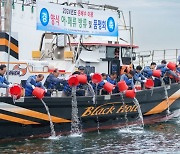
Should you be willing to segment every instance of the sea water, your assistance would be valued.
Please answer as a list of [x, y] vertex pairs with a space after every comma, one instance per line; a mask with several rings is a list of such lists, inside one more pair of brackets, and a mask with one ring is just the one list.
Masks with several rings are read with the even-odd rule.
[[109, 130], [103, 131], [99, 134], [95, 131], [96, 132], [83, 133], [82, 137], [78, 137], [62, 136], [57, 140], [49, 140], [42, 138], [30, 140], [24, 139], [26, 140], [14, 141], [0, 144], [0, 153], [46, 153], [50, 154], [73, 153], [78, 154], [91, 153], [95, 154], [102, 153], [127, 153], [127, 154], [131, 153], [144, 154], [149, 153], [147, 154], [155, 153], [162, 154], [160, 153], [167, 154], [180, 154], [180, 117], [179, 117], [166, 122], [159, 123], [147, 125], [144, 126], [144, 131], [139, 131], [131, 129], [130, 131], [125, 130], [127, 129], [122, 129], [122, 131], [116, 130]]

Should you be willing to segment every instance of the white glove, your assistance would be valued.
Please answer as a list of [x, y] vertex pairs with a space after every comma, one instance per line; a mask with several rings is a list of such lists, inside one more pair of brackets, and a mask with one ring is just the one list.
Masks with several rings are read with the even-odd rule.
[[47, 89], [44, 89], [46, 93], [47, 93]]
[[134, 90], [135, 94], [137, 91], [136, 87]]
[[10, 88], [14, 85], [11, 83], [7, 86]]
[[106, 81], [108, 80], [103, 80], [104, 83], [108, 82]]
[[90, 76], [93, 76], [94, 74], [95, 73], [90, 73]]
[[144, 84], [146, 81], [146, 80], [142, 80]]
[[35, 89], [35, 87], [36, 86], [32, 85], [32, 89]]

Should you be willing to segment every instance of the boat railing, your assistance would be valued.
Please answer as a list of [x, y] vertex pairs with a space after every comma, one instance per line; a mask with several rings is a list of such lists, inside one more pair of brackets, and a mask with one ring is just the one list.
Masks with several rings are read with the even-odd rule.
[[145, 66], [150, 65], [151, 62], [156, 62], [158, 64], [162, 61], [160, 60], [172, 61], [177, 63], [178, 61], [178, 57], [180, 54], [180, 49], [166, 49], [162, 50], [155, 50], [143, 51], [137, 52], [137, 58], [135, 62], [135, 64], [142, 65], [140, 66]]

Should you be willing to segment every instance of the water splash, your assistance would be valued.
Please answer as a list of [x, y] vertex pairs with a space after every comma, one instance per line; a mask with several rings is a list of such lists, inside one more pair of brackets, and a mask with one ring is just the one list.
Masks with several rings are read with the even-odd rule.
[[69, 138], [70, 137], [75, 138], [79, 137], [83, 137], [82, 136], [81, 132], [80, 134], [74, 133], [75, 134], [70, 134]]
[[135, 97], [133, 101], [134, 103], [137, 107], [138, 113], [139, 113], [139, 117], [141, 121], [142, 125], [143, 128], [144, 126], [144, 124], [142, 112], [140, 106], [140, 105], [137, 99]]
[[49, 119], [51, 131], [51, 137], [56, 137], [56, 133], [55, 132], [53, 123], [51, 117], [48, 106], [47, 106], [45, 102], [41, 99], [41, 101], [43, 104], [47, 112]]
[[72, 115], [71, 130], [71, 135], [80, 135], [81, 133], [79, 128], [80, 122], [78, 116], [78, 110], [77, 103], [76, 92], [76, 88], [74, 85], [72, 88]]
[[151, 96], [153, 96], [154, 88], [152, 88], [151, 91]]
[[88, 89], [93, 97], [93, 104], [95, 104], [96, 98], [96, 93], [95, 93], [93, 88], [91, 84], [89, 83], [87, 83]]
[[169, 104], [169, 99], [167, 89], [164, 81], [163, 78], [160, 78], [160, 80], [162, 84], [163, 88], [164, 86], [164, 91], [167, 104], [167, 108], [168, 106], [167, 111], [167, 115], [171, 114], [170, 113]]
[[[89, 83], [87, 83], [89, 91], [90, 91], [92, 96], [93, 96], [93, 103], [95, 106], [96, 109], [97, 103], [96, 99], [97, 95], [97, 88], [98, 84], [96, 84], [96, 89], [94, 93], [94, 90], [91, 84]], [[100, 127], [98, 115], [96, 116], [97, 120], [97, 128], [98, 134], [100, 134], [99, 127]]]
[[14, 105], [16, 102], [16, 97], [14, 95], [12, 98]]
[[57, 136], [51, 136], [45, 139], [54, 140], [59, 140], [61, 137], [61, 135]]
[[122, 99], [123, 107], [125, 115], [126, 127], [127, 128], [129, 128], [128, 123], [127, 113], [125, 109], [125, 105], [126, 105], [124, 100], [123, 93], [120, 93], [121, 99]]

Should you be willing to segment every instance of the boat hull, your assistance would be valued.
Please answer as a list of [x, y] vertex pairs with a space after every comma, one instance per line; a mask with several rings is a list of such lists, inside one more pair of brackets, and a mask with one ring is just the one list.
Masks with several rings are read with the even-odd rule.
[[[141, 124], [138, 113], [137, 108], [132, 99], [126, 98], [123, 94], [123, 98], [120, 94], [97, 96], [95, 103], [92, 97], [77, 97], [78, 115], [80, 123], [79, 127], [81, 132], [95, 131], [98, 129], [100, 130], [105, 129], [113, 129], [123, 127], [126, 125]], [[45, 109], [41, 101], [33, 97], [29, 97], [21, 98], [14, 102], [12, 98], [8, 97], [0, 97], [0, 139], [26, 138], [39, 137], [47, 137], [51, 135], [50, 130], [49, 118]], [[180, 84], [175, 83], [170, 86], [166, 87], [167, 89], [169, 99], [166, 98], [165, 87], [158, 87], [151, 90], [145, 90], [137, 92], [136, 97], [139, 102], [143, 116], [145, 125], [146, 124], [167, 120], [180, 113], [175, 110], [180, 109]], [[54, 125], [56, 135], [65, 135], [69, 134], [71, 130], [72, 104], [72, 97], [46, 97], [42, 99], [46, 104], [48, 106], [52, 121]]]

